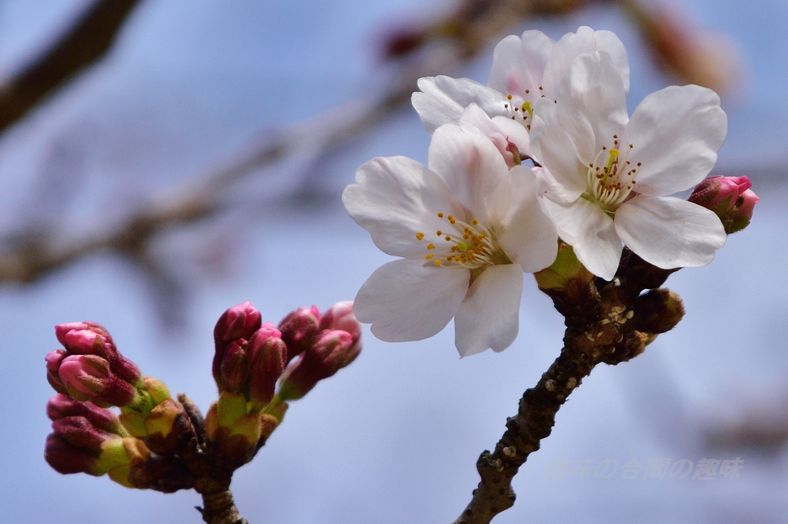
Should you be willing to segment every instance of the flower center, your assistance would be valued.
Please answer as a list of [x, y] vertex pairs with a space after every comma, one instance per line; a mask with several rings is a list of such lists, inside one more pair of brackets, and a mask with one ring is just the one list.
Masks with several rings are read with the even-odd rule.
[[636, 174], [643, 163], [639, 162], [634, 163], [629, 160], [635, 146], [629, 143], [622, 153], [621, 143], [618, 135], [613, 135], [611, 148], [604, 146], [596, 155], [593, 162], [588, 165], [586, 171], [587, 189], [583, 196], [588, 200], [596, 203], [611, 215], [631, 194], [636, 182]]
[[504, 103], [504, 108], [509, 117], [513, 120], [518, 121], [526, 127], [526, 129], [530, 130], [534, 112], [532, 99], [544, 97], [543, 88], [540, 84], [535, 92], [530, 89], [524, 89], [522, 96], [518, 94], [507, 93], [506, 98], [508, 102]]
[[426, 242], [426, 252], [423, 258], [437, 267], [459, 267], [472, 270], [496, 264], [510, 264], [510, 260], [497, 243], [494, 230], [479, 223], [478, 219], [472, 218], [467, 222], [459, 219], [453, 215], [438, 211], [436, 216], [447, 224], [445, 229], [435, 230], [434, 235], [428, 235], [423, 232], [416, 232], [416, 239], [422, 242]]

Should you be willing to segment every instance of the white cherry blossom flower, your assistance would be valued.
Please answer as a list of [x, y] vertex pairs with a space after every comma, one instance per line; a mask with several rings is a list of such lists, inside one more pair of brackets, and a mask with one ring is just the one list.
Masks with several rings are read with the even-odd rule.
[[356, 182], [345, 189], [342, 200], [350, 215], [369, 232], [374, 243], [387, 254], [403, 258], [384, 265], [374, 272], [356, 295], [354, 311], [360, 321], [372, 324], [372, 332], [385, 341], [403, 341], [427, 338], [440, 332], [454, 316], [457, 349], [463, 357], [490, 348], [500, 352], [512, 343], [518, 331], [518, 314], [524, 271], [537, 271], [552, 264], [557, 250], [557, 233], [537, 200], [536, 179], [526, 166], [516, 166], [510, 171], [491, 141], [475, 130], [449, 124], [436, 129], [429, 150], [428, 168], [406, 157], [376, 158], [360, 167], [356, 175]]
[[553, 184], [546, 196], [556, 203], [547, 204], [562, 239], [573, 246], [580, 261], [594, 274], [608, 280], [615, 275], [624, 245], [648, 262], [662, 268], [697, 266], [709, 263], [726, 238], [721, 222], [713, 212], [685, 200], [667, 196], [694, 186], [708, 174], [716, 161], [718, 150], [726, 135], [727, 121], [718, 96], [709, 89], [693, 85], [668, 87], [647, 96], [628, 118], [626, 106], [626, 90], [616, 65], [608, 54], [582, 55], [575, 59], [559, 92], [558, 101], [544, 100], [537, 102], [537, 114], [530, 136], [533, 156], [544, 168]]
[[[498, 43], [494, 51], [493, 62], [487, 86], [465, 78], [456, 79], [448, 76], [425, 77], [418, 80], [419, 91], [412, 94], [412, 104], [419, 114], [426, 128], [431, 132], [442, 124], [460, 122], [466, 108], [475, 103], [492, 121], [492, 125], [498, 127], [498, 134], [509, 135], [513, 130], [506, 120], [518, 123], [525, 129], [524, 140], [518, 138], [519, 155], [529, 155], [528, 134], [534, 114], [534, 103], [544, 97], [556, 99], [558, 83], [565, 75], [574, 58], [585, 53], [605, 53], [611, 57], [627, 90], [629, 83], [629, 72], [626, 52], [622, 43], [614, 34], [608, 31], [596, 31], [583, 25], [574, 33], [565, 34], [557, 43], [541, 32], [534, 30], [525, 31], [521, 36], [510, 35]], [[487, 135], [493, 132], [488, 129]]]

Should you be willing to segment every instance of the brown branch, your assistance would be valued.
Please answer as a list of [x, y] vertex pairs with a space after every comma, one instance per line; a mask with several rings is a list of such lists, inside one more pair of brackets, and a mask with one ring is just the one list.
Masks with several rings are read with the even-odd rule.
[[140, 0], [97, 0], [82, 14], [68, 30], [30, 65], [14, 78], [4, 84], [0, 84], [0, 133], [22, 118], [45, 97], [58, 89], [70, 79], [100, 59], [110, 49], [123, 25]]
[[516, 496], [510, 483], [530, 454], [539, 449], [541, 440], [550, 435], [559, 409], [597, 364], [604, 363], [614, 365], [636, 357], [657, 334], [671, 329], [684, 314], [678, 297], [667, 290], [653, 290], [641, 295], [642, 290], [660, 286], [671, 272], [652, 267], [630, 252], [626, 252], [616, 278], [609, 283], [593, 278], [583, 269], [562, 289], [542, 289], [553, 298], [555, 306], [567, 318], [564, 346], [559, 356], [542, 376], [535, 387], [528, 389], [521, 398], [517, 414], [507, 419], [506, 430], [492, 452], [484, 450], [476, 464], [481, 479], [468, 505], [454, 524], [486, 524], [501, 512], [513, 506]]

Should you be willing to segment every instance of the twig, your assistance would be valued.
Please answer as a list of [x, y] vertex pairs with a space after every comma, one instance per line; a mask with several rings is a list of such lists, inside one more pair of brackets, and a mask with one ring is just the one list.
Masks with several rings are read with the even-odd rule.
[[[593, 278], [585, 272], [561, 289], [543, 289], [553, 298], [555, 306], [567, 318], [563, 350], [533, 388], [527, 390], [521, 398], [517, 414], [507, 419], [506, 430], [492, 452], [484, 450], [476, 463], [481, 480], [468, 505], [454, 524], [486, 524], [501, 512], [513, 506], [516, 496], [510, 483], [531, 453], [539, 449], [541, 440], [550, 435], [558, 411], [568, 397], [599, 363], [617, 364], [628, 360], [641, 353], [655, 336], [672, 328], [684, 314], [680, 300], [669, 291], [655, 288], [661, 285], [671, 272], [650, 266], [632, 253], [626, 252], [617, 276], [610, 284]], [[643, 289], [653, 289], [642, 295]]]
[[97, 0], [83, 13], [67, 31], [32, 63], [18, 75], [0, 86], [0, 133], [22, 118], [38, 104], [42, 99], [59, 88], [71, 78], [97, 61], [111, 48], [121, 27], [141, 0]]

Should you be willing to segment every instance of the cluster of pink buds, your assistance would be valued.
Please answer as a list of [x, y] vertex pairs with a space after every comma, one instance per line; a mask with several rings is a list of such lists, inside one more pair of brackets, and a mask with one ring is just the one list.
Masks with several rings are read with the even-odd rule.
[[45, 459], [58, 473], [86, 473], [97, 476], [106, 475], [123, 486], [154, 489], [166, 492], [189, 488], [209, 490], [228, 484], [234, 470], [251, 460], [283, 419], [289, 401], [301, 398], [319, 382], [351, 363], [360, 351], [360, 326], [353, 314], [351, 302], [340, 302], [321, 314], [317, 307], [296, 309], [277, 325], [262, 322], [261, 314], [247, 301], [223, 312], [214, 329], [215, 353], [211, 370], [219, 391], [219, 399], [211, 406], [204, 420], [196, 407], [183, 395], [173, 399], [165, 384], [156, 378], [143, 376], [136, 365], [120, 353], [107, 330], [91, 321], [56, 325], [56, 335], [63, 347], [46, 355], [47, 380], [58, 393], [46, 405], [53, 431], [46, 440]]
[[[53, 430], [47, 441], [45, 456], [52, 467], [62, 473], [84, 472], [95, 475], [107, 474], [114, 480], [126, 486], [171, 491], [190, 485], [190, 476], [176, 457], [178, 442], [194, 436], [194, 430], [182, 405], [171, 397], [165, 385], [155, 378], [142, 376], [137, 366], [118, 351], [110, 334], [100, 325], [90, 322], [78, 322], [56, 325], [56, 337], [65, 348], [52, 351], [46, 356], [47, 379], [58, 394], [49, 401], [47, 408]], [[110, 407], [120, 408], [119, 416], [111, 411]]]
[[322, 315], [316, 306], [296, 309], [284, 317], [277, 326], [263, 321], [261, 315], [248, 301], [229, 309], [221, 316], [214, 329], [215, 353], [213, 364], [213, 374], [220, 393], [219, 399], [210, 409], [206, 417], [206, 431], [223, 465], [235, 468], [249, 461], [282, 420], [287, 407], [287, 401], [300, 399], [321, 380], [329, 377], [352, 362], [360, 351], [360, 326], [352, 311], [352, 302], [339, 302]]

